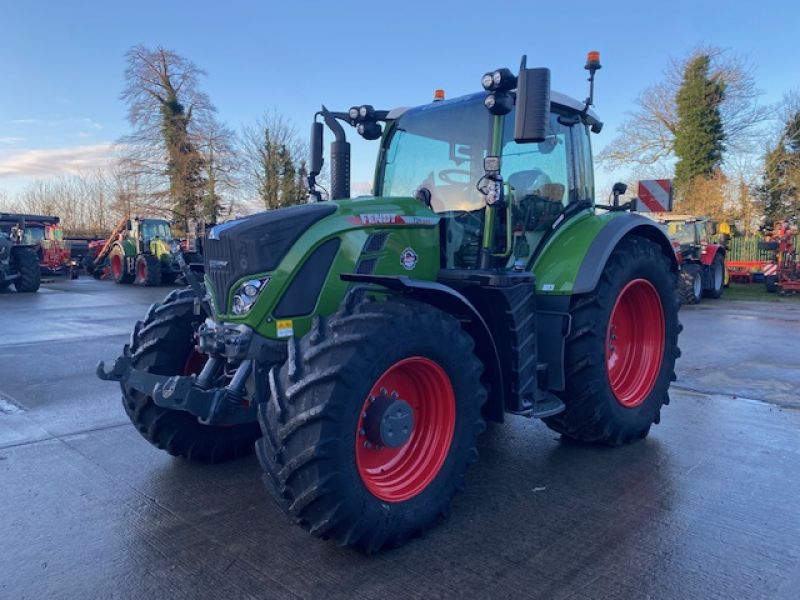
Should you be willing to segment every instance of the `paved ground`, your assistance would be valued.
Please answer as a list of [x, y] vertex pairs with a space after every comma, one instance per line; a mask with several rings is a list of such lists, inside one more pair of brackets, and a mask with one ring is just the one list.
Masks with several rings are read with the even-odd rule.
[[481, 442], [481, 460], [470, 473], [468, 491], [456, 500], [450, 522], [402, 549], [368, 557], [314, 539], [286, 521], [262, 488], [255, 459], [214, 467], [197, 467], [151, 448], [126, 421], [115, 386], [93, 378], [96, 360], [115, 357], [136, 318], [167, 291], [117, 287], [110, 283], [85, 279], [46, 285], [37, 296], [0, 295], [0, 598], [473, 598], [798, 598], [800, 583], [800, 305], [719, 301], [685, 309], [679, 381], [662, 421], [645, 442], [617, 450], [576, 447], [562, 443], [539, 422], [516, 418], [490, 429]]

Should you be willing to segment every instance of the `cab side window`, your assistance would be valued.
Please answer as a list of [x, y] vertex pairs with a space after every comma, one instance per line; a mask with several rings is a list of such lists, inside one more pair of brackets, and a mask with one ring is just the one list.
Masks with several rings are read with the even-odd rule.
[[537, 244], [567, 204], [575, 199], [576, 188], [570, 158], [572, 142], [570, 128], [559, 123], [556, 114], [551, 112], [548, 135], [542, 143], [517, 144], [513, 138], [514, 117], [513, 112], [505, 117], [501, 168], [503, 179], [507, 186], [512, 207], [514, 242], [513, 260], [523, 260], [530, 256]]

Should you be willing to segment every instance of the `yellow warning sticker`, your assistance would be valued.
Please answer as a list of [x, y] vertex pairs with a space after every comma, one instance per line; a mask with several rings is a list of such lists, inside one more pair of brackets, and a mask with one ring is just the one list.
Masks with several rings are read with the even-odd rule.
[[276, 323], [277, 332], [277, 336], [280, 338], [293, 337], [293, 320], [278, 320]]

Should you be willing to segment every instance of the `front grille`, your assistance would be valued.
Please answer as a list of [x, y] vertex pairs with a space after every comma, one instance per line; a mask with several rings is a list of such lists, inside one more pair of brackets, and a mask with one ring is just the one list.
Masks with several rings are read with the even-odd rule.
[[204, 248], [205, 271], [212, 288], [212, 293], [218, 312], [227, 312], [227, 302], [231, 286], [245, 276], [269, 272], [277, 267], [300, 236], [312, 225], [335, 212], [337, 205], [331, 202], [322, 202], [272, 210], [218, 225], [210, 230]]
[[237, 278], [232, 263], [234, 253], [235, 239], [208, 240], [205, 242], [204, 251], [205, 274], [211, 286], [211, 292], [217, 311], [223, 313], [227, 311], [227, 300], [229, 288]]

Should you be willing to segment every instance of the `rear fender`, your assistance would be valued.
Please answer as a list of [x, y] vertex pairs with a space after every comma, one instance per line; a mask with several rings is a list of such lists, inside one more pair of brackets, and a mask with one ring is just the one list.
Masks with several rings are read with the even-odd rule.
[[635, 235], [655, 241], [670, 261], [672, 270], [677, 273], [678, 263], [675, 250], [669, 238], [653, 221], [643, 216], [624, 212], [616, 212], [599, 215], [587, 213], [574, 217], [572, 221], [562, 225], [537, 258], [532, 269], [536, 275], [537, 297], [538, 346], [540, 359], [548, 365], [548, 387], [552, 390], [563, 390], [565, 385], [563, 364], [566, 338], [569, 334], [571, 325], [569, 311], [572, 294], [587, 294], [596, 288], [611, 253], [624, 237]]
[[721, 245], [715, 244], [707, 244], [704, 248], [700, 255], [700, 260], [702, 264], [706, 266], [710, 266], [713, 262], [719, 252], [724, 260], [725, 254], [725, 249]]

